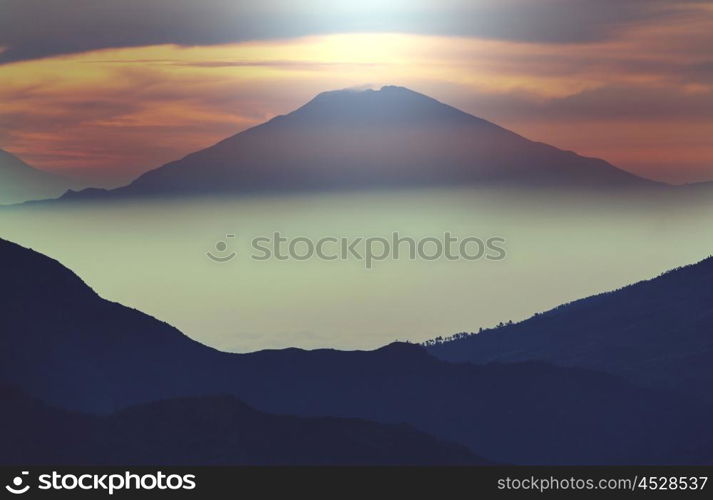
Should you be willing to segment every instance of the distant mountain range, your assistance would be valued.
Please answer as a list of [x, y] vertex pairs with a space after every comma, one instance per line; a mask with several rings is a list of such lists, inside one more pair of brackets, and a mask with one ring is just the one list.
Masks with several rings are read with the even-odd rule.
[[25, 201], [52, 198], [58, 197], [74, 186], [73, 182], [60, 176], [43, 171], [32, 167], [16, 156], [4, 150], [0, 150], [0, 205], [20, 203]]
[[560, 306], [522, 322], [429, 346], [429, 352], [443, 360], [478, 363], [538, 361], [565, 366], [592, 369], [620, 376], [640, 385], [673, 390], [713, 403], [713, 276], [713, 257], [699, 263], [674, 270], [653, 279]]
[[403, 87], [386, 86], [378, 90], [341, 90], [321, 93], [299, 109], [228, 138], [214, 145], [142, 175], [128, 186], [109, 191], [98, 189], [67, 193], [66, 198], [75, 200], [110, 197], [159, 196], [298, 190], [346, 189], [370, 187], [434, 186], [465, 185], [576, 187], [589, 189], [651, 187], [659, 184], [623, 171], [600, 159], [588, 158], [522, 137], [501, 127]]
[[[204, 404], [206, 424], [215, 423], [215, 430], [205, 429], [205, 443], [217, 438], [216, 453], [221, 452], [217, 436], [225, 428], [225, 439], [244, 439], [226, 430], [226, 420], [243, 418], [251, 412], [225, 395], [235, 397], [261, 412], [309, 417], [299, 425], [315, 425], [315, 432], [326, 437], [330, 431], [311, 420], [317, 417], [359, 418], [383, 424], [405, 423], [436, 438], [429, 443], [420, 434], [409, 441], [413, 447], [440, 449], [436, 442], [451, 441], [467, 446], [473, 454], [498, 463], [561, 464], [698, 463], [710, 456], [712, 406], [672, 390], [644, 387], [617, 376], [586, 369], [560, 367], [541, 362], [476, 365], [438, 360], [419, 345], [393, 344], [372, 352], [280, 350], [241, 354], [222, 353], [193, 341], [172, 327], [135, 310], [103, 300], [70, 271], [47, 257], [0, 239], [0, 269], [4, 278], [0, 292], [0, 382], [59, 408], [104, 414], [101, 427], [111, 421], [148, 437], [155, 426], [177, 411], [187, 414], [157, 431], [155, 452], [169, 446], [173, 430], [196, 424]], [[358, 432], [388, 433], [395, 440], [401, 439], [395, 429], [373, 426]], [[261, 427], [265, 433], [278, 432], [282, 425], [298, 425], [289, 419]], [[324, 460], [347, 461], [347, 457], [325, 454]], [[463, 454], [451, 448], [450, 460]], [[388, 457], [371, 448], [372, 457]], [[177, 462], [191, 458], [176, 452]], [[356, 423], [342, 423], [344, 432]], [[285, 441], [285, 450], [298, 444]]]
[[482, 465], [488, 462], [472, 454], [466, 447], [441, 441], [405, 425], [387, 425], [355, 419], [294, 417], [261, 413], [230, 396], [164, 400], [127, 409], [108, 416], [87, 415], [53, 408], [8, 387], [0, 387], [0, 438], [0, 465], [126, 465], [326, 465], [337, 464], [360, 465]]

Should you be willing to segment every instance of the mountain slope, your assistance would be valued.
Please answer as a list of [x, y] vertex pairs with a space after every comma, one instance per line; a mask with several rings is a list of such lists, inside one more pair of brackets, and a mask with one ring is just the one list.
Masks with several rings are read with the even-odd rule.
[[[173, 327], [133, 310], [102, 299], [73, 273], [54, 260], [0, 239], [0, 265], [3, 285], [0, 292], [0, 381], [17, 384], [29, 393], [71, 408], [84, 408], [87, 392], [95, 395], [93, 406], [108, 412], [131, 403], [150, 401], [159, 397], [170, 397], [202, 393], [200, 382], [193, 383], [193, 375], [184, 369], [188, 358], [199, 364], [210, 362], [217, 352], [186, 337]], [[151, 381], [147, 387], [142, 381]], [[74, 390], [73, 385], [83, 391]]]
[[679, 395], [640, 388], [614, 376], [573, 368], [562, 368], [540, 363], [496, 364], [481, 366], [444, 362], [433, 357], [421, 346], [397, 343], [375, 351], [361, 352], [282, 350], [240, 354], [221, 353], [192, 341], [173, 328], [139, 312], [103, 300], [82, 283], [72, 272], [46, 257], [0, 239], [0, 271], [4, 279], [0, 295], [0, 379], [33, 396], [65, 408], [110, 413], [134, 404], [186, 396], [213, 396], [229, 394], [262, 411], [311, 417], [328, 416], [365, 419], [385, 423], [407, 423], [440, 439], [462, 443], [479, 455], [496, 462], [547, 464], [679, 463], [696, 461], [690, 450], [710, 434], [711, 409]]
[[428, 351], [444, 360], [484, 363], [495, 361], [508, 362], [537, 360], [570, 366], [594, 369], [625, 377], [639, 384], [683, 392], [713, 403], [713, 257], [696, 264], [671, 271], [657, 278], [632, 285], [616, 291], [587, 298], [561, 306], [517, 324], [502, 327], [458, 340], [430, 346]]
[[[491, 123], [402, 87], [386, 86], [380, 90], [324, 92], [294, 112], [276, 118], [145, 174], [128, 186], [103, 194], [110, 196], [167, 196], [179, 194], [358, 188], [363, 187], [458, 185], [572, 186], [588, 188], [644, 187], [658, 185], [615, 168], [603, 160], [587, 158], [540, 143], [533, 142]], [[78, 197], [76, 193], [69, 194], [72, 199], [97, 197], [94, 191]]]
[[43, 404], [7, 387], [0, 387], [0, 435], [3, 445], [0, 449], [0, 464], [11, 465], [49, 464], [182, 465], [380, 465], [407, 464], [413, 465], [476, 464], [488, 463], [461, 446], [440, 441], [405, 425], [386, 425], [356, 419], [308, 418], [266, 414], [255, 410], [231, 396], [166, 400], [130, 408], [109, 416], [100, 417], [64, 411]]
[[0, 150], [0, 205], [18, 203], [26, 201], [60, 197], [72, 184], [62, 177], [33, 168], [17, 157], [4, 150]]

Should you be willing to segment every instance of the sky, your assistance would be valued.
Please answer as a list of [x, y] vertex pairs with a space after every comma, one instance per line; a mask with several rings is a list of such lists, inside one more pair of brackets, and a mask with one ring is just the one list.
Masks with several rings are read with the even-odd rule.
[[431, 96], [528, 137], [589, 156], [598, 156], [639, 175], [674, 183], [713, 180], [713, 5], [712, 1], [664, 0], [420, 0], [362, 1], [118, 0], [0, 0], [0, 147], [18, 155], [36, 167], [80, 177], [90, 184], [109, 186], [124, 183], [142, 173], [304, 104], [318, 92], [339, 88], [402, 85]]

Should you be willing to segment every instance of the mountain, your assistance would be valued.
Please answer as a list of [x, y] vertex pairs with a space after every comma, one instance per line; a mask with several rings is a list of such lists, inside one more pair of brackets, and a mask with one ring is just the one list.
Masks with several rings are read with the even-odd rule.
[[[210, 364], [217, 352], [190, 339], [171, 326], [136, 311], [102, 299], [73, 273], [54, 260], [0, 239], [0, 266], [4, 283], [0, 291], [0, 381], [17, 384], [30, 395], [42, 396], [50, 402], [56, 402], [70, 408], [87, 409], [87, 394], [93, 394], [92, 408], [112, 411], [129, 404], [192, 394], [203, 395], [201, 382], [193, 383], [194, 375], [185, 369], [188, 358], [197, 364]], [[73, 390], [74, 383], [83, 390]]]
[[701, 182], [680, 185], [676, 186], [676, 190], [685, 195], [687, 199], [691, 199], [695, 201], [700, 200], [710, 200], [713, 195], [713, 182], [709, 181]]
[[429, 351], [443, 360], [483, 363], [494, 362], [544, 361], [559, 365], [593, 369], [617, 375], [642, 385], [679, 391], [713, 404], [713, 257], [696, 264], [670, 271], [654, 279], [564, 305], [521, 322], [458, 339], [429, 346]]
[[[299, 109], [228, 138], [212, 146], [144, 174], [128, 186], [104, 193], [103, 196], [168, 196], [180, 194], [336, 189], [367, 187], [433, 186], [443, 185], [570, 186], [586, 188], [650, 187], [658, 184], [620, 170], [603, 160], [588, 158], [541, 143], [531, 141], [489, 122], [403, 87], [386, 86], [378, 90], [341, 90], [321, 93]], [[94, 190], [84, 194], [68, 193], [70, 199], [94, 198], [103, 193]]]
[[59, 176], [33, 168], [19, 158], [4, 150], [0, 150], [0, 205], [19, 203], [30, 200], [35, 200], [60, 197], [72, 184], [70, 181]]
[[537, 362], [479, 365], [441, 361], [417, 345], [396, 343], [374, 351], [295, 350], [291, 349], [241, 354], [223, 353], [199, 344], [168, 325], [135, 310], [103, 300], [69, 270], [45, 256], [0, 239], [0, 381], [60, 408], [109, 415], [134, 405], [179, 398], [233, 395], [259, 411], [308, 417], [360, 418], [387, 424], [406, 423], [441, 440], [461, 443], [478, 455], [499, 463], [565, 464], [694, 463], [711, 450], [695, 448], [710, 440], [711, 407], [674, 393], [640, 387], [615, 376], [577, 368], [565, 368]]
[[326, 418], [306, 418], [262, 413], [229, 396], [165, 400], [134, 407], [106, 416], [87, 415], [51, 407], [8, 387], [0, 387], [0, 400], [3, 410], [0, 414], [0, 434], [3, 445], [0, 449], [0, 465], [32, 464], [73, 465], [84, 464], [125, 465], [406, 465], [471, 465], [488, 463], [462, 446], [441, 441], [405, 425], [387, 425], [355, 419]]

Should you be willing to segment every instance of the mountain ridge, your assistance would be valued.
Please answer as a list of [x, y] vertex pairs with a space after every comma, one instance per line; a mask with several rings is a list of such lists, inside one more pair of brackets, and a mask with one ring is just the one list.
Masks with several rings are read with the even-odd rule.
[[[537, 362], [477, 365], [442, 361], [415, 344], [393, 344], [374, 351], [299, 350], [294, 349], [238, 354], [224, 353], [195, 342], [171, 326], [131, 309], [103, 300], [93, 292], [79, 289], [81, 280], [59, 264], [41, 255], [0, 239], [0, 266], [5, 281], [0, 293], [0, 382], [13, 385], [31, 396], [66, 409], [107, 415], [131, 406], [169, 399], [231, 395], [262, 412], [309, 417], [360, 418], [384, 424], [406, 423], [437, 438], [467, 446], [474, 453], [495, 462], [530, 464], [694, 463], [699, 455], [683, 453], [709, 433], [712, 408], [675, 393], [642, 388], [610, 374]], [[45, 294], [33, 292], [37, 286], [49, 290]]]
[[500, 126], [404, 87], [385, 86], [378, 90], [342, 90], [322, 92], [292, 112], [278, 116], [141, 175], [129, 185], [104, 192], [94, 190], [84, 193], [68, 193], [66, 199], [77, 200], [85, 199], [257, 192], [270, 191], [352, 189], [387, 187], [470, 185], [576, 187], [585, 189], [650, 188], [664, 186], [617, 168], [601, 159], [589, 158], [539, 142], [531, 141]]
[[53, 408], [31, 398], [12, 388], [0, 386], [0, 401], [4, 405], [0, 417], [0, 434], [3, 444], [0, 448], [0, 464], [73, 465], [316, 465], [481, 465], [490, 463], [476, 456], [463, 446], [439, 440], [406, 425], [387, 425], [364, 420], [327, 417], [309, 418], [269, 414], [258, 411], [232, 396], [199, 397], [163, 400], [130, 407], [107, 416], [95, 416]]
[[605, 371], [651, 387], [669, 387], [713, 404], [709, 388], [713, 381], [713, 373], [710, 369], [713, 358], [713, 274], [713, 256], [695, 263], [670, 270], [654, 278], [561, 305], [515, 324], [484, 330], [480, 333], [428, 346], [429, 352], [442, 359], [458, 362], [506, 362], [534, 360]]

